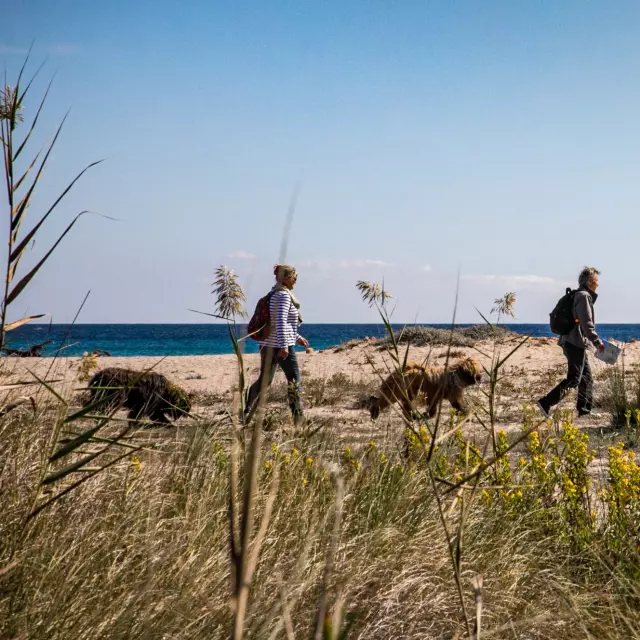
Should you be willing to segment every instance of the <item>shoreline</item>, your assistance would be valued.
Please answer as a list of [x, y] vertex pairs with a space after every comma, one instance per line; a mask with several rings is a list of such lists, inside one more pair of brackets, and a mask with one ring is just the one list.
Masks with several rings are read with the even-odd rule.
[[[8, 347], [17, 351], [26, 351], [33, 347], [42, 349], [37, 357], [51, 358], [76, 358], [88, 353], [101, 352], [115, 358], [208, 357], [222, 355], [234, 355], [225, 324], [164, 325], [147, 325], [156, 329], [143, 330], [144, 325], [76, 325], [76, 331], [67, 336], [67, 325], [52, 325], [53, 329], [48, 333], [42, 325], [26, 325], [12, 332]], [[340, 324], [305, 324], [302, 333], [317, 352], [328, 351], [370, 339], [380, 344], [389, 339], [382, 323]], [[451, 333], [451, 325], [393, 324], [394, 333], [411, 334], [413, 345], [436, 344], [448, 344]], [[456, 325], [453, 335], [456, 346], [468, 346], [473, 342], [489, 338], [496, 327], [477, 323]], [[640, 324], [628, 325], [600, 324], [599, 330], [603, 338], [631, 344], [640, 338]], [[515, 324], [500, 324], [498, 328], [514, 335], [528, 336], [532, 339], [558, 339], [549, 330], [546, 324], [533, 325]], [[256, 355], [259, 347], [253, 340], [243, 340], [247, 356]], [[0, 361], [16, 356], [2, 355]]]

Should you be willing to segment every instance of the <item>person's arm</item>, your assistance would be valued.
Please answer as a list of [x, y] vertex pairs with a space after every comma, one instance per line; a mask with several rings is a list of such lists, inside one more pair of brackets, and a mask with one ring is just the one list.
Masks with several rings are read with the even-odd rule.
[[587, 294], [583, 294], [576, 297], [575, 307], [576, 313], [580, 326], [582, 332], [585, 337], [598, 348], [604, 346], [596, 331], [590, 305], [588, 299]]
[[309, 347], [309, 343], [304, 337], [300, 335], [298, 331], [296, 329], [296, 344], [306, 348]]

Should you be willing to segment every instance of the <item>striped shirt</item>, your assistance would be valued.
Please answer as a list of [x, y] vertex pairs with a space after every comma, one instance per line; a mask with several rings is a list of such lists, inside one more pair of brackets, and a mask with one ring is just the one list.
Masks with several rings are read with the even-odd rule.
[[294, 305], [289, 294], [285, 291], [277, 290], [274, 287], [274, 292], [270, 300], [270, 307], [271, 329], [269, 337], [264, 341], [260, 342], [262, 345], [274, 347], [280, 349], [287, 348], [295, 345], [298, 338], [299, 313], [297, 309]]

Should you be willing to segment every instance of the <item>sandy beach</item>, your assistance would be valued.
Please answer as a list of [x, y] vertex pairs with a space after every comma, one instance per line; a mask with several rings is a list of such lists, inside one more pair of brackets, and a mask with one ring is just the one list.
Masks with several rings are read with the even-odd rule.
[[[398, 411], [387, 411], [374, 425], [361, 403], [376, 390], [381, 376], [386, 376], [393, 366], [389, 353], [374, 342], [361, 341], [317, 352], [298, 354], [303, 378], [303, 400], [306, 414], [310, 419], [338, 421], [342, 438], [357, 440], [402, 424]], [[98, 367], [126, 367], [137, 370], [152, 368], [195, 395], [193, 414], [203, 419], [218, 415], [230, 406], [238, 378], [238, 365], [234, 355], [209, 356], [137, 357], [100, 357], [96, 359]], [[520, 427], [523, 403], [533, 403], [565, 375], [565, 359], [556, 340], [548, 338], [532, 338], [511, 357], [504, 369], [505, 376], [499, 387], [500, 399], [499, 426], [507, 431]], [[4, 362], [5, 368], [3, 384], [32, 380], [34, 375], [52, 381], [52, 386], [69, 397], [76, 397], [87, 383], [79, 378], [81, 358], [6, 358]], [[484, 340], [473, 347], [453, 348], [453, 359], [470, 356], [489, 368], [494, 344]], [[288, 415], [284, 394], [284, 375], [278, 371], [270, 396], [269, 408], [286, 420]], [[446, 347], [411, 348], [408, 359], [443, 366], [446, 355]], [[596, 407], [599, 394], [612, 368], [590, 355], [595, 381]], [[640, 342], [625, 345], [622, 361], [630, 372], [640, 360]], [[257, 377], [259, 362], [257, 354], [245, 355], [245, 365], [249, 382]], [[600, 417], [582, 422], [594, 426], [604, 426], [610, 421], [604, 407], [599, 407]], [[468, 390], [469, 397], [479, 399], [488, 386], [486, 379], [480, 387]], [[12, 395], [27, 395], [37, 387], [26, 386], [13, 391]], [[560, 406], [572, 408], [574, 396], [572, 392]], [[502, 345], [502, 353], [506, 355], [517, 342]], [[177, 425], [187, 425], [191, 419], [183, 417]], [[467, 428], [473, 430], [473, 419]], [[406, 347], [401, 346], [402, 355]]]

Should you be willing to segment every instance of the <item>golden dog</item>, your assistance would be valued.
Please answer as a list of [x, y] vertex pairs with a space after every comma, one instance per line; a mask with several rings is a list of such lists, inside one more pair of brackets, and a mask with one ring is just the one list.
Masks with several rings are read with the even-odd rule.
[[480, 366], [476, 361], [468, 357], [458, 362], [445, 372], [444, 367], [426, 367], [417, 363], [410, 363], [401, 371], [395, 371], [382, 383], [379, 396], [371, 396], [369, 404], [371, 418], [375, 420], [383, 411], [396, 402], [400, 402], [404, 414], [407, 419], [411, 419], [413, 407], [413, 402], [419, 394], [424, 393], [429, 417], [433, 417], [441, 400], [447, 399], [453, 408], [459, 411], [467, 412], [464, 397], [464, 389], [479, 383], [482, 378]]

